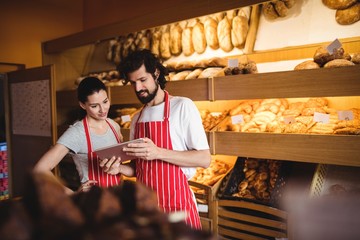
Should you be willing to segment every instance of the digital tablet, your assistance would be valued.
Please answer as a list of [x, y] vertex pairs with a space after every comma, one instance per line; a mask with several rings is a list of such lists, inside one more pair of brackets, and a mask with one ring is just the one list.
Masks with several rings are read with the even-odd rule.
[[100, 159], [108, 158], [109, 159], [114, 156], [119, 157], [121, 157], [121, 161], [131, 160], [132, 156], [128, 156], [123, 150], [124, 147], [128, 147], [126, 146], [130, 143], [142, 143], [144, 139], [140, 138], [139, 139], [135, 139], [130, 141], [120, 143], [106, 147], [101, 148], [97, 149], [94, 151]]

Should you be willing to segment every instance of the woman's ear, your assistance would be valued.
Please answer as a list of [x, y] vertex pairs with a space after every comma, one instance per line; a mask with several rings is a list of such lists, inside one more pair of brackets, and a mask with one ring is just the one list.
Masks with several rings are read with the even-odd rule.
[[79, 101], [79, 104], [82, 109], [86, 110], [86, 108], [85, 104]]

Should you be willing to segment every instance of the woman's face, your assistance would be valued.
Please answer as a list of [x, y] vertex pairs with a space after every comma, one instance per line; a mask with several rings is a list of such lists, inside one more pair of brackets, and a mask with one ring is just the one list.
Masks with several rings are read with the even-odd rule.
[[110, 106], [110, 102], [107, 95], [106, 91], [102, 90], [100, 90], [100, 91], [88, 96], [87, 98], [87, 102], [83, 103], [80, 102], [80, 106], [87, 112], [87, 116], [97, 120], [103, 120], [107, 118], [108, 113]]

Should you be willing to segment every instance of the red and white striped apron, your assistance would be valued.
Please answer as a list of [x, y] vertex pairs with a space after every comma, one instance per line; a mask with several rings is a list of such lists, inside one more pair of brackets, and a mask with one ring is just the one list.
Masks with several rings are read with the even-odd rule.
[[[99, 164], [99, 160], [95, 152], [93, 152], [92, 144], [91, 139], [90, 132], [86, 117], [83, 120], [83, 124], [84, 126], [87, 143], [88, 153], [88, 174], [89, 180], [96, 180], [97, 182], [96, 186], [97, 185], [101, 187], [106, 187], [115, 186], [119, 184], [120, 182], [120, 175], [112, 175], [105, 173]], [[106, 120], [107, 123], [113, 132], [118, 143], [120, 142], [120, 139], [116, 131], [112, 125]]]
[[[187, 215], [185, 222], [193, 228], [197, 229], [201, 229], [201, 225], [199, 215], [186, 177], [179, 166], [158, 159], [149, 161], [140, 159], [136, 159], [136, 174], [137, 180], [143, 183], [154, 190], [157, 194], [159, 207], [166, 213], [172, 212], [185, 211]], [[159, 147], [172, 150], [172, 143], [170, 133], [169, 119], [170, 107], [170, 103], [168, 99], [168, 94], [165, 90], [164, 121], [144, 122], [139, 122], [143, 109], [141, 111], [135, 127], [135, 138], [148, 137]]]

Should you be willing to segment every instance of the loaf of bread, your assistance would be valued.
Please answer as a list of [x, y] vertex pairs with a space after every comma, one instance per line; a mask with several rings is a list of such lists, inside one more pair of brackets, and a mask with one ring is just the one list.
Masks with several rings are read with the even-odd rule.
[[216, 77], [225, 76], [224, 69], [220, 67], [210, 67], [205, 69], [204, 69], [198, 77], [199, 78], [203, 78]]
[[182, 35], [182, 29], [180, 25], [179, 24], [175, 24], [170, 27], [170, 51], [173, 56], [177, 56], [177, 55], [181, 54], [182, 50], [182, 43], [181, 39]]
[[241, 16], [235, 16], [232, 20], [231, 39], [232, 45], [237, 48], [240, 48], [244, 46], [247, 35], [249, 29], [248, 18]]
[[210, 17], [209, 18], [208, 16], [204, 22], [204, 27], [206, 42], [209, 47], [215, 50], [219, 48], [219, 43], [217, 35], [217, 25], [218, 25], [217, 21]]
[[306, 61], [305, 61], [295, 66], [294, 70], [298, 70], [311, 69], [317, 69], [321, 67], [318, 64], [312, 60], [308, 60]]
[[151, 35], [151, 49], [150, 47], [151, 52], [157, 56], [160, 56], [160, 44], [161, 32], [159, 30], [155, 29], [154, 29]]
[[194, 61], [193, 61], [187, 60], [189, 61], [185, 61], [177, 62], [175, 66], [175, 70], [178, 71], [193, 69], [194, 67]]
[[182, 35], [182, 49], [183, 53], [185, 56], [189, 56], [193, 54], [194, 52], [194, 48], [192, 40], [192, 27], [187, 27], [183, 30]]
[[200, 69], [196, 69], [191, 72], [186, 76], [185, 80], [191, 79], [195, 79], [198, 78], [198, 77], [201, 73], [203, 70], [199, 68]]
[[202, 23], [198, 21], [195, 25], [192, 30], [192, 40], [194, 49], [196, 53], [201, 54], [206, 50], [206, 46], [207, 46], [205, 34], [204, 27]]
[[316, 49], [318, 50], [315, 51], [314, 57], [313, 57], [315, 62], [319, 64], [320, 68], [321, 67], [328, 62], [335, 59], [344, 59], [349, 58], [349, 55], [345, 53], [344, 49], [342, 48], [336, 49], [335, 48], [333, 53], [329, 53], [325, 47], [323, 46], [320, 47]]
[[218, 24], [217, 29], [217, 34], [219, 42], [220, 47], [223, 51], [228, 52], [230, 52], [233, 48], [233, 46], [231, 40], [231, 25], [228, 19], [228, 18], [224, 17]]
[[357, 3], [350, 7], [345, 9], [340, 10], [336, 10], [336, 13], [335, 18], [337, 22], [338, 23], [342, 25], [349, 25], [354, 23], [360, 20], [360, 2], [357, 2]]
[[358, 1], [356, 0], [322, 0], [323, 4], [329, 8], [332, 9], [344, 9], [348, 8], [353, 5]]
[[170, 81], [174, 81], [183, 80], [187, 77], [190, 72], [191, 74], [191, 71], [189, 70], [186, 70], [179, 72], [172, 76], [170, 80]]
[[263, 3], [262, 8], [263, 13], [266, 18], [272, 20], [273, 20], [279, 17], [286, 17], [288, 14], [290, 8], [292, 8], [295, 4], [295, 0], [274, 0], [276, 1], [272, 1]]
[[354, 63], [348, 60], [344, 59], [334, 59], [334, 60], [327, 62], [324, 66], [324, 68], [334, 68], [338, 67], [351, 66], [355, 65]]
[[164, 26], [162, 29], [161, 33], [160, 44], [160, 54], [161, 58], [166, 59], [170, 58], [171, 57], [170, 46], [170, 27], [168, 26]]
[[150, 39], [151, 41], [150, 36], [150, 30], [145, 30], [147, 31], [143, 31], [139, 37], [139, 41], [137, 45], [137, 49], [150, 49]]

